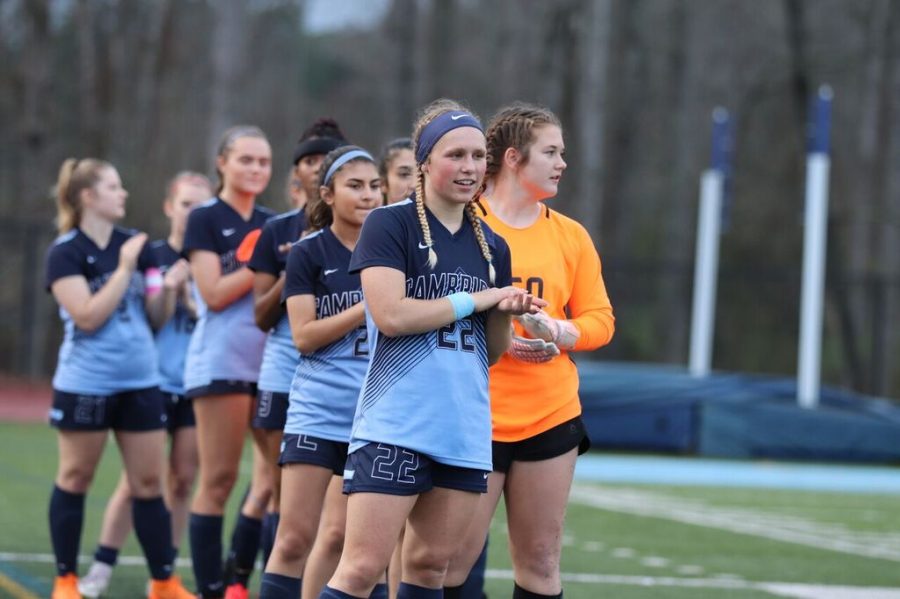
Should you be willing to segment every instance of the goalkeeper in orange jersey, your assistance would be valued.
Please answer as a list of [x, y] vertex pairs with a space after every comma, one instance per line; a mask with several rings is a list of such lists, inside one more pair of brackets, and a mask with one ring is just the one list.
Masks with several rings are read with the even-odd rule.
[[515, 582], [514, 599], [562, 597], [559, 567], [564, 516], [577, 456], [590, 446], [581, 417], [577, 369], [568, 352], [593, 350], [610, 342], [614, 332], [614, 316], [602, 277], [600, 258], [585, 227], [546, 206], [543, 201], [554, 197], [566, 166], [561, 125], [557, 117], [546, 108], [518, 103], [500, 109], [487, 128], [487, 168], [483, 192], [478, 203], [479, 216], [510, 244], [513, 283], [549, 303], [540, 313], [516, 317], [515, 334], [510, 350], [489, 370], [493, 433], [493, 471], [489, 478], [488, 493], [482, 497], [463, 552], [455, 558], [446, 577], [445, 598], [461, 596], [460, 586], [483, 547], [491, 519], [502, 494], [505, 498]]

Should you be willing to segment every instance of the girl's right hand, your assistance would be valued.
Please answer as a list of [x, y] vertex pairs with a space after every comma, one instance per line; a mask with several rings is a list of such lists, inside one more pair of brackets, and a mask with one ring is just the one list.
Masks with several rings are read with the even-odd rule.
[[148, 238], [147, 233], [141, 232], [134, 235], [124, 242], [120, 249], [119, 260], [119, 267], [125, 269], [129, 272], [134, 272], [137, 267], [137, 261], [142, 249]]

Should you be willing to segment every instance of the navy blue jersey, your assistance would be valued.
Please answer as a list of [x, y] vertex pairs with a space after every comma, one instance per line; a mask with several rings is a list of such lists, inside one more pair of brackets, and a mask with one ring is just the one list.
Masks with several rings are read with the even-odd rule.
[[[248, 290], [246, 294], [219, 312], [209, 309], [198, 292], [198, 320], [192, 335], [185, 366], [185, 390], [208, 386], [212, 381], [221, 380], [256, 382], [266, 335], [255, 326], [252, 291]], [[223, 276], [231, 273], [246, 265], [238, 259], [237, 250], [246, 236], [255, 234], [273, 214], [270, 210], [256, 206], [247, 222], [227, 203], [218, 198], [214, 198], [192, 210], [189, 216], [185, 235], [183, 254], [188, 257], [195, 250], [209, 251], [218, 255]]]
[[[271, 218], [264, 226], [248, 266], [253, 271], [267, 273], [279, 278], [286, 266], [290, 245], [299, 240], [306, 225], [305, 214], [301, 208]], [[265, 344], [258, 384], [260, 390], [282, 393], [288, 393], [299, 358], [299, 353], [294, 345], [287, 315], [283, 314], [270, 332]]]
[[[308, 435], [341, 442], [348, 442], [359, 393], [368, 362], [367, 328], [363, 324], [342, 338], [301, 357], [290, 390], [288, 416], [284, 433]], [[337, 315], [363, 300], [359, 274], [349, 272], [351, 253], [335, 236], [328, 227], [303, 239], [292, 247], [288, 260], [283, 299], [298, 295], [311, 295], [315, 297], [316, 319]]]
[[[160, 375], [160, 389], [167, 393], [184, 395], [184, 369], [187, 350], [196, 321], [194, 314], [183, 304], [181, 297], [177, 297], [174, 314], [156, 334], [156, 344]], [[163, 274], [182, 257], [165, 239], [152, 242], [150, 247]]]
[[[139, 256], [136, 270], [117, 308], [102, 326], [92, 332], [79, 329], [65, 309], [61, 307], [59, 312], [64, 325], [64, 337], [53, 382], [54, 389], [69, 393], [105, 395], [156, 386], [158, 382], [157, 362], [152, 331], [146, 315], [144, 273], [158, 264], [146, 243]], [[79, 229], [74, 229], [56, 239], [49, 250], [46, 262], [46, 285], [48, 290], [56, 280], [71, 276], [83, 276], [93, 295], [102, 288], [118, 267], [120, 248], [136, 231], [115, 227], [112, 232], [108, 245], [101, 249]]]
[[[369, 314], [371, 359], [355, 416], [350, 448], [351, 452], [367, 443], [382, 442], [417, 451], [447, 465], [486, 470], [491, 470], [491, 421], [488, 391], [488, 361], [486, 339], [486, 312], [474, 314], [436, 330], [421, 334], [389, 337], [378, 331]], [[452, 235], [426, 208], [426, 213], [438, 261], [433, 271], [428, 265], [428, 248], [424, 243], [414, 201], [408, 200], [393, 205], [376, 209], [367, 217], [351, 261], [351, 271], [358, 272], [368, 267], [383, 266], [402, 271], [406, 278], [406, 297], [428, 300], [447, 296], [455, 292], [476, 292], [490, 287], [487, 263], [481, 253], [471, 223], [465, 217], [460, 229]], [[495, 287], [511, 285], [510, 251], [504, 240], [482, 223], [496, 272]]]

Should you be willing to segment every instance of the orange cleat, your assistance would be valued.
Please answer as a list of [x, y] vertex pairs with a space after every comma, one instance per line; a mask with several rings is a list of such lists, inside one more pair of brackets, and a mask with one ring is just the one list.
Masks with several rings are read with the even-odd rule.
[[147, 598], [149, 599], [196, 599], [196, 595], [184, 588], [179, 577], [173, 574], [168, 580], [151, 580]]
[[224, 599], [249, 599], [249, 591], [242, 583], [233, 583], [226, 588]]
[[78, 579], [76, 573], [69, 573], [63, 576], [58, 576], [55, 578], [53, 590], [51, 595], [51, 599], [83, 599], [78, 589]]

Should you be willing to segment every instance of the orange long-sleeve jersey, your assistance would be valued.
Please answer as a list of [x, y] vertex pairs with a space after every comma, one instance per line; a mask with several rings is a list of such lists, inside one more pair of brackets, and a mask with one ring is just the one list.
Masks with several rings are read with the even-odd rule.
[[[478, 204], [479, 214], [491, 228], [506, 240], [511, 250], [513, 284], [549, 302], [544, 310], [555, 319], [570, 319], [580, 334], [574, 350], [592, 350], [609, 343], [614, 333], [614, 316], [602, 276], [600, 258], [588, 232], [577, 222], [543, 205], [538, 220], [527, 228], [515, 228], [507, 225], [493, 214], [487, 201], [483, 198]], [[532, 437], [581, 414], [576, 366], [564, 350], [561, 355], [547, 362], [536, 364], [518, 361], [507, 353], [490, 369], [490, 390], [494, 441], [512, 442]], [[526, 335], [520, 325], [516, 323], [516, 334]]]

